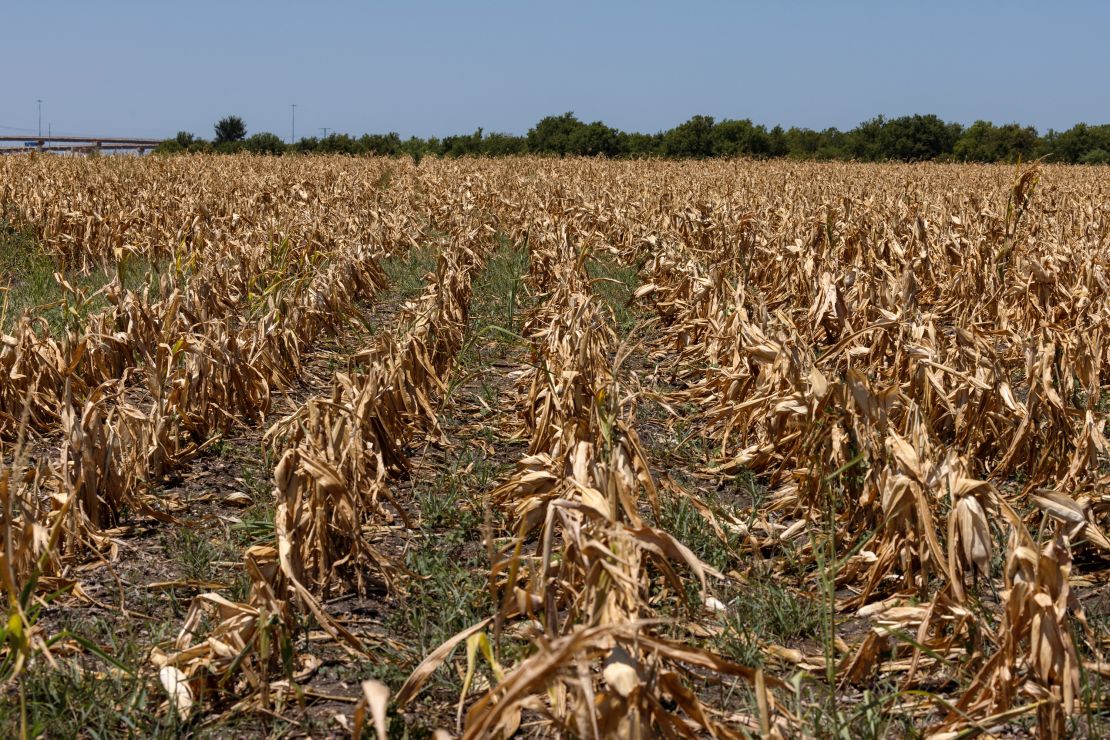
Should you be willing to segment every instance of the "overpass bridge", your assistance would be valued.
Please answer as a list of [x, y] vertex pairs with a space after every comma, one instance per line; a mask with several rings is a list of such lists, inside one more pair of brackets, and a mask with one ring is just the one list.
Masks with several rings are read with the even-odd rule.
[[141, 155], [160, 144], [162, 139], [118, 137], [104, 137], [56, 136], [43, 137], [31, 136], [0, 136], [0, 154], [21, 153], [36, 151], [44, 151], [86, 153], [105, 151], [136, 151]]

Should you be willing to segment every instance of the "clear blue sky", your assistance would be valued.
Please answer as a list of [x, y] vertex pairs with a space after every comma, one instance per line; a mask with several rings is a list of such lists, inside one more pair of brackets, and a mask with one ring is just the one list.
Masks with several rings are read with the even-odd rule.
[[267, 130], [289, 137], [291, 103], [297, 103], [297, 135], [320, 135], [319, 126], [352, 133], [398, 131], [402, 136], [462, 133], [477, 129], [522, 133], [543, 116], [572, 110], [584, 121], [600, 120], [626, 130], [659, 131], [700, 113], [772, 124], [849, 128], [873, 116], [931, 112], [966, 124], [980, 118], [1063, 129], [1077, 122], [1110, 123], [1110, 2], [900, 2], [694, 2], [617, 1], [329, 2], [186, 1], [12, 2], [0, 12], [3, 25], [0, 133], [21, 134], [37, 128], [36, 99], [43, 98], [43, 129], [80, 134], [166, 136], [185, 129], [210, 138], [214, 121], [226, 114], [241, 115], [252, 132]]

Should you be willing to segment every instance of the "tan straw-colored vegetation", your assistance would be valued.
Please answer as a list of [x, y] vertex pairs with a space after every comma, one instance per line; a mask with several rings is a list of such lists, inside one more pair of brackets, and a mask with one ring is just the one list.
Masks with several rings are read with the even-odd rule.
[[0, 162], [0, 588], [6, 609], [0, 651], [0, 722], [10, 736], [717, 737], [1104, 737], [1110, 730], [1110, 442], [1110, 181], [1101, 167], [508, 159], [409, 160], [231, 155], [154, 158], [5, 157]]

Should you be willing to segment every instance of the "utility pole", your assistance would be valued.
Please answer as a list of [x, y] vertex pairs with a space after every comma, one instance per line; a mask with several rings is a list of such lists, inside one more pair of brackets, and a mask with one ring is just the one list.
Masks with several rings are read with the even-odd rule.
[[323, 132], [323, 138], [327, 138], [328, 127], [320, 127]]
[[41, 122], [42, 114], [41, 116], [42, 110], [42, 99], [37, 99], [38, 107], [38, 135], [41, 139]]
[[291, 104], [292, 114], [292, 127], [290, 145], [295, 144], [295, 114], [296, 104]]

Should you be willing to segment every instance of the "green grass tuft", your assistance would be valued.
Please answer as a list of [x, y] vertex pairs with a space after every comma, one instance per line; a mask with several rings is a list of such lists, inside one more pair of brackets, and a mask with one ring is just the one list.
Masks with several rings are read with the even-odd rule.
[[[130, 255], [114, 267], [88, 273], [62, 270], [54, 258], [29, 231], [18, 229], [0, 219], [0, 329], [8, 331], [24, 313], [45, 320], [55, 335], [64, 330], [68, 319], [76, 326], [82, 326], [89, 315], [107, 307], [106, 299], [95, 294], [118, 273], [125, 288], [137, 289], [160, 272], [160, 267], [138, 256]], [[65, 280], [87, 299], [76, 305], [67, 295], [54, 276], [61, 271]]]

